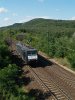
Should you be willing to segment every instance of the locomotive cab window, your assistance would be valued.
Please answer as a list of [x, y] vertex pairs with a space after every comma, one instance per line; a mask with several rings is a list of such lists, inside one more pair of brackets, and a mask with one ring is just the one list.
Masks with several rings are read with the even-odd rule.
[[37, 53], [37, 51], [29, 51], [26, 53], [30, 56], [31, 55], [36, 55]]

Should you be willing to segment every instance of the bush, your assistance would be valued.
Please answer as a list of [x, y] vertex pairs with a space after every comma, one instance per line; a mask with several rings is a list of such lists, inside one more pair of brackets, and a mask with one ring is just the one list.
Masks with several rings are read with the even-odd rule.
[[70, 52], [67, 57], [73, 69], [74, 67], [75, 69], [75, 52]]
[[9, 65], [3, 69], [0, 70], [0, 90], [1, 88], [3, 92], [3, 90], [13, 92], [14, 88], [16, 83], [15, 78], [19, 77], [18, 76], [19, 71], [17, 66], [15, 65]]
[[10, 54], [7, 46], [2, 42], [0, 42], [0, 68], [4, 68], [4, 67], [9, 66], [7, 65], [11, 63], [11, 62], [9, 54], [10, 56]]

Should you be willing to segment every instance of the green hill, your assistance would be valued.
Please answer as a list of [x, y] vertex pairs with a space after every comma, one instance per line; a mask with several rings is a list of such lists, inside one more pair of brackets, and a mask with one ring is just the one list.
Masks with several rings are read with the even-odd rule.
[[71, 33], [75, 32], [75, 21], [67, 20], [55, 20], [47, 19], [38, 18], [34, 19], [30, 21], [23, 23], [17, 23], [10, 26], [8, 26], [4, 29], [8, 29], [6, 28], [11, 29], [19, 30], [23, 31], [21, 30], [26, 30], [28, 32], [37, 32], [35, 33], [41, 32], [39, 33], [47, 32], [58, 33], [56, 32], [65, 33]]
[[41, 32], [39, 33], [47, 32], [58, 33], [56, 32], [65, 33], [73, 33], [75, 30], [75, 21], [70, 21], [60, 20], [56, 20], [44, 19], [40, 18], [38, 19], [34, 19], [28, 22], [20, 24], [19, 26], [19, 24], [15, 24], [11, 27], [19, 28], [18, 27], [21, 29], [24, 29], [29, 32], [37, 32], [35, 33]]

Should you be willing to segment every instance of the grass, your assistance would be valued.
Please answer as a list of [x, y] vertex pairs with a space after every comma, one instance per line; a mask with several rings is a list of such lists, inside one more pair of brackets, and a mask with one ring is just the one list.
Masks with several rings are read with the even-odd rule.
[[73, 69], [72, 69], [71, 65], [68, 61], [67, 58], [54, 58], [55, 61], [64, 66], [72, 70], [75, 70]]

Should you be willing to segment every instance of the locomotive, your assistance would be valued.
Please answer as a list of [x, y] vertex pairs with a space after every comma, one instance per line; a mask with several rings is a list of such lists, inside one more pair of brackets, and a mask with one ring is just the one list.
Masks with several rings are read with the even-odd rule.
[[22, 58], [24, 60], [25, 64], [28, 64], [30, 62], [37, 61], [38, 59], [38, 54], [37, 49], [27, 46], [26, 46], [23, 44], [18, 42], [17, 44], [16, 42], [16, 49], [18, 53]]

